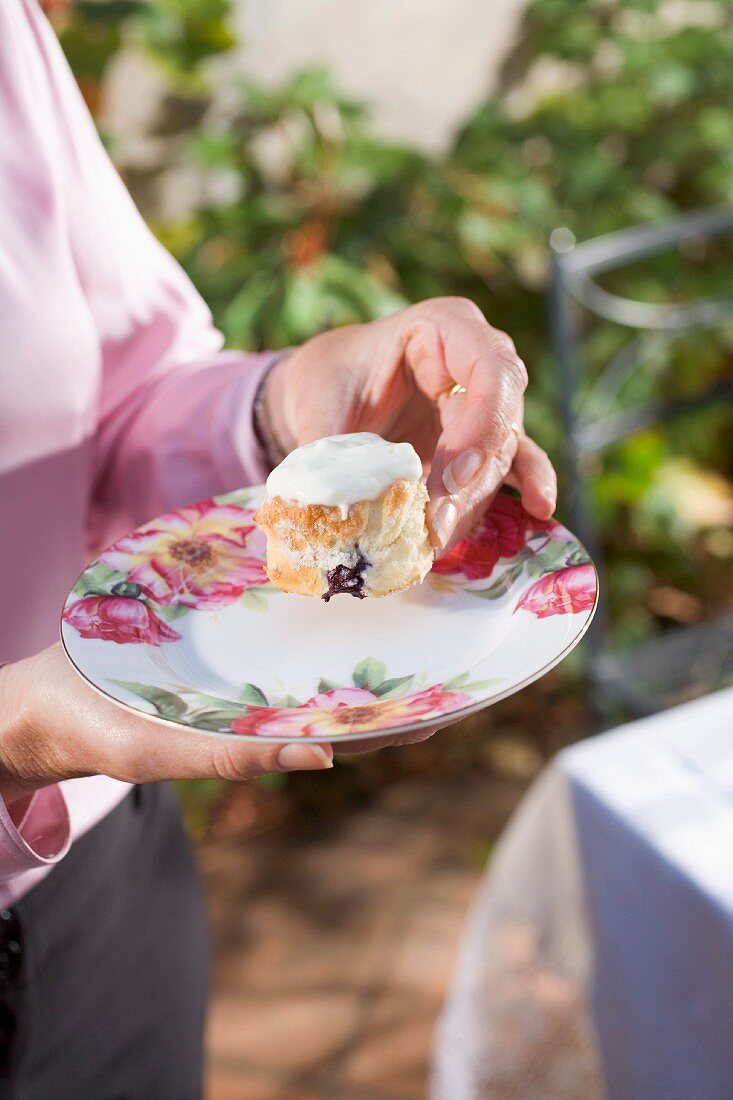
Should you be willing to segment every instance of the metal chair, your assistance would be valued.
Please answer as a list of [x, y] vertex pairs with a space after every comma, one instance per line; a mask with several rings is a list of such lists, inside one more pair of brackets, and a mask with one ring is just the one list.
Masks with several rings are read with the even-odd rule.
[[[711, 239], [733, 234], [733, 210], [692, 213], [658, 226], [635, 227], [577, 244], [569, 230], [556, 230], [551, 239], [552, 261], [550, 312], [552, 344], [558, 371], [565, 442], [566, 508], [571, 526], [592, 554], [601, 575], [601, 602], [588, 639], [588, 669], [593, 707], [602, 727], [625, 714], [642, 716], [733, 681], [733, 615], [693, 626], [673, 628], [621, 655], [609, 649], [608, 612], [603, 593], [603, 560], [599, 528], [589, 502], [588, 477], [591, 468], [607, 450], [625, 438], [715, 402], [733, 402], [733, 378], [720, 380], [697, 394], [663, 398], [612, 413], [602, 411], [634, 372], [643, 368], [647, 343], [665, 347], [692, 329], [713, 328], [733, 318], [733, 298], [674, 304], [651, 304], [620, 297], [599, 286], [594, 277], [675, 248], [686, 240]], [[580, 399], [583, 368], [581, 325], [583, 311], [639, 332], [614, 356]]]

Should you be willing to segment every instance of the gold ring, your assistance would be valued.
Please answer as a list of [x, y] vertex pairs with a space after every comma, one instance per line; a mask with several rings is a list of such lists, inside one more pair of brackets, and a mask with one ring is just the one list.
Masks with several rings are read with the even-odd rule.
[[465, 387], [459, 383], [456, 383], [440, 395], [440, 399], [447, 399], [467, 392], [466, 387]]

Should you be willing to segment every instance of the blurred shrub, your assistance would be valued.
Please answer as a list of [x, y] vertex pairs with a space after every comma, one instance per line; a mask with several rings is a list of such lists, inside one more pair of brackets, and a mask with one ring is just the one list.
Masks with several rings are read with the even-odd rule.
[[[299, 73], [278, 90], [268, 90], [241, 79], [235, 86], [237, 98], [213, 120], [211, 128], [195, 140], [192, 154], [233, 197], [226, 202], [214, 202], [198, 211], [195, 219], [166, 236], [215, 312], [228, 340], [242, 347], [281, 346], [298, 343], [323, 328], [377, 317], [402, 306], [412, 297], [392, 263], [419, 246], [409, 206], [410, 190], [437, 172], [419, 153], [386, 145], [369, 135], [364, 108], [337, 94], [326, 72], [315, 70]], [[396, 241], [410, 235], [412, 248]]]
[[[251, 348], [291, 345], [326, 327], [373, 318], [431, 294], [464, 294], [476, 300], [492, 321], [512, 333], [533, 374], [527, 417], [530, 428], [556, 456], [560, 447], [545, 317], [549, 234], [558, 226], [568, 226], [579, 240], [639, 222], [662, 220], [682, 210], [732, 203], [733, 197], [733, 14], [729, 0], [669, 5], [659, 0], [532, 0], [494, 97], [474, 111], [445, 155], [433, 158], [375, 137], [366, 108], [341, 94], [323, 70], [302, 72], [275, 89], [228, 75], [225, 97], [212, 96], [208, 111], [191, 113], [190, 154], [200, 168], [208, 196], [184, 223], [156, 227], [198, 285], [231, 344]], [[662, 432], [646, 432], [617, 449], [593, 480], [610, 556], [610, 588], [621, 639], [643, 635], [658, 621], [674, 620], [675, 599], [647, 599], [655, 587], [693, 589], [701, 609], [720, 605], [733, 551], [729, 540], [700, 533], [719, 524], [720, 507], [688, 524], [673, 523], [676, 456], [684, 453], [702, 472], [713, 465], [731, 473], [730, 412], [714, 410]], [[102, 4], [87, 1], [62, 17], [61, 38], [79, 76], [96, 81], [122, 40], [138, 43], [162, 64], [176, 88], [201, 97], [209, 58], [232, 45], [227, 0], [115, 0]], [[728, 246], [692, 242], [677, 255], [653, 259], [608, 279], [609, 288], [650, 302], [729, 293], [733, 264]], [[730, 372], [732, 333], [693, 333], [666, 349], [648, 342], [646, 367], [618, 395], [606, 395], [598, 414], [673, 386], [689, 389]], [[588, 327], [584, 354], [590, 382], [628, 336], [606, 323]]]
[[[230, 0], [93, 0], [41, 0], [56, 28], [62, 45], [82, 89], [96, 91], [109, 63], [124, 42], [135, 42], [147, 50], [156, 62], [164, 66], [175, 81], [184, 85], [198, 82], [201, 62], [232, 47], [237, 42], [229, 24]], [[91, 104], [96, 107], [96, 94]]]

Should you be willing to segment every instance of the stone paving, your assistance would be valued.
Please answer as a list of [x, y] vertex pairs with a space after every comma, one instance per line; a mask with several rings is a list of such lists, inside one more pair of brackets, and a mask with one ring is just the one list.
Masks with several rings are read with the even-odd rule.
[[209, 1039], [210, 1066], [208, 1100], [421, 1100], [425, 1097], [433, 1029], [453, 964], [464, 918], [482, 874], [485, 853], [521, 794], [523, 783], [478, 775], [469, 781], [411, 780], [386, 788], [370, 806], [306, 835], [292, 824], [248, 840], [207, 841], [199, 850], [210, 897], [216, 961]]

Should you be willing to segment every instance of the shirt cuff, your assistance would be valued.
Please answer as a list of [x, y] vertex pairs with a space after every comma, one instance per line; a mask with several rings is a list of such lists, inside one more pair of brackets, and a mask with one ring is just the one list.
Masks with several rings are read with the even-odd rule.
[[17, 804], [13, 803], [12, 812], [0, 797], [0, 882], [5, 882], [24, 872], [57, 863], [68, 852], [71, 842], [71, 825], [66, 801], [59, 786], [53, 785], [35, 792], [28, 801], [24, 800], [19, 814]]
[[273, 459], [258, 429], [255, 413], [255, 404], [264, 382], [272, 367], [292, 350], [246, 356], [239, 375], [233, 383], [227, 405], [229, 422], [216, 438], [217, 458], [227, 480], [234, 481], [235, 488], [242, 484], [242, 470], [249, 475], [246, 484], [262, 484], [273, 467]]

